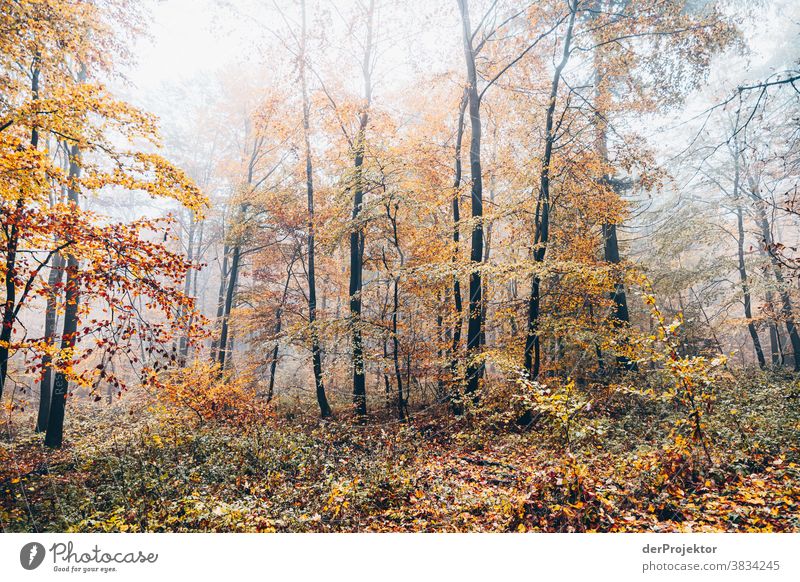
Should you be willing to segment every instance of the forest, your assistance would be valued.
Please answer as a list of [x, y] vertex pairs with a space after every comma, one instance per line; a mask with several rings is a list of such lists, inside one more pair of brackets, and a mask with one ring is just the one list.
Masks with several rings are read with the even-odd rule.
[[0, 0], [0, 526], [7, 532], [795, 532], [800, 525], [800, 7], [791, 0], [172, 0]]

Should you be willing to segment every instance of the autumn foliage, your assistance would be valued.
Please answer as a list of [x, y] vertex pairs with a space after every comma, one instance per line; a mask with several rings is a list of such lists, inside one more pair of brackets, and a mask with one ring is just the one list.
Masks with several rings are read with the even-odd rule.
[[119, 97], [147, 20], [143, 6], [128, 0], [0, 0], [0, 280], [4, 289], [0, 335], [0, 398], [5, 426], [0, 448], [0, 525], [7, 531], [797, 531], [800, 527], [800, 332], [797, 328], [797, 66], [753, 81], [719, 72], [747, 51], [758, 16], [737, 1], [454, 0], [446, 6], [370, 0], [332, 5], [314, 0], [239, 7], [240, 25], [258, 39], [234, 66], [163, 89], [161, 119]]

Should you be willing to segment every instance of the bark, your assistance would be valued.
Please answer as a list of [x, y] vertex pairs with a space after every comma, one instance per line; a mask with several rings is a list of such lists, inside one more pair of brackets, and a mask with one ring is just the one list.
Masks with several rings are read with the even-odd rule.
[[752, 319], [752, 315], [751, 298], [745, 261], [744, 248], [744, 229], [743, 214], [741, 206], [736, 207], [737, 216], [738, 268], [743, 295], [744, 314], [747, 321], [747, 327], [752, 340], [754, 349], [759, 367], [763, 369], [766, 367], [766, 361], [756, 327]]
[[[595, 77], [595, 112], [594, 121], [596, 136], [596, 148], [599, 159], [605, 169], [609, 166], [608, 142], [608, 113], [604, 109], [604, 103], [608, 99], [610, 91], [607, 80], [606, 62], [603, 57], [602, 47], [598, 47], [595, 51], [594, 59]], [[619, 275], [615, 271], [614, 290], [610, 292], [610, 297], [614, 303], [614, 310], [611, 317], [614, 327], [619, 328], [628, 326], [630, 322], [625, 286]], [[611, 221], [605, 221], [602, 226], [604, 260], [616, 269], [621, 262], [617, 232], [617, 224]], [[609, 187], [618, 195], [622, 189], [622, 183], [613, 179], [609, 172], [604, 172], [601, 182], [604, 186]], [[622, 369], [634, 372], [637, 368], [636, 363], [623, 356], [617, 356], [617, 365]]]
[[480, 380], [484, 371], [484, 364], [480, 357], [480, 345], [483, 325], [482, 316], [482, 280], [480, 268], [483, 260], [483, 208], [482, 189], [480, 101], [477, 89], [477, 75], [468, 0], [458, 0], [462, 24], [463, 47], [467, 71], [467, 89], [471, 134], [469, 158], [471, 175], [471, 213], [473, 224], [471, 235], [468, 320], [466, 354], [466, 393], [476, 398]]
[[276, 371], [277, 367], [280, 341], [279, 336], [282, 330], [282, 316], [288, 295], [289, 287], [293, 273], [293, 266], [296, 259], [296, 254], [292, 259], [287, 271], [287, 275], [280, 302], [276, 310], [274, 334], [275, 338], [275, 344], [273, 348], [270, 362], [268, 390], [267, 395], [267, 402], [271, 401], [274, 395], [274, 388]]
[[[453, 252], [453, 263], [457, 266], [460, 242], [460, 190], [462, 179], [462, 147], [464, 131], [464, 120], [469, 97], [468, 91], [465, 87], [460, 103], [456, 133], [454, 159], [454, 174], [452, 208], [453, 227], [452, 238], [454, 247]], [[461, 389], [462, 380], [459, 374], [457, 353], [460, 349], [463, 319], [463, 302], [459, 274], [455, 272], [453, 278], [453, 300], [454, 320], [452, 326], [452, 339], [450, 347], [451, 360], [450, 365], [453, 387], [450, 394], [451, 404], [455, 412], [459, 412], [457, 403]]]
[[407, 411], [405, 399], [403, 393], [403, 383], [399, 358], [400, 348], [398, 333], [399, 290], [399, 276], [395, 276], [393, 283], [393, 301], [392, 324], [393, 359], [397, 393], [397, 408], [399, 419], [402, 421], [407, 418]]
[[[771, 360], [772, 366], [777, 368], [783, 366], [784, 362], [782, 344], [782, 339], [778, 327], [774, 321], [770, 320], [768, 324], [770, 343]], [[772, 291], [767, 291], [765, 298], [766, 302], [770, 309], [770, 311], [774, 313], [774, 297]]]
[[[190, 211], [189, 216], [190, 224], [189, 222], [187, 249], [187, 262], [191, 265], [194, 259], [194, 241], [197, 224], [194, 213]], [[189, 342], [188, 335], [188, 326], [187, 332], [180, 337], [179, 344], [179, 357], [182, 365], [185, 365], [188, 354], [188, 346]], [[193, 272], [196, 270], [190, 267], [186, 274], [184, 284], [184, 295], [190, 296], [191, 292]], [[183, 317], [185, 312], [184, 308], [180, 307], [179, 317]]]
[[[44, 341], [49, 347], [54, 345], [58, 320], [57, 309], [57, 304], [60, 293], [58, 289], [63, 280], [64, 274], [64, 261], [60, 252], [54, 255], [48, 279], [48, 289], [45, 320]], [[40, 382], [40, 398], [35, 432], [46, 432], [51, 404], [51, 396], [53, 380], [52, 358], [49, 354], [45, 354], [42, 359], [43, 376]]]
[[303, 103], [303, 120], [306, 167], [307, 210], [308, 218], [307, 263], [309, 327], [311, 336], [312, 365], [315, 384], [315, 391], [321, 417], [326, 418], [330, 417], [332, 413], [325, 392], [323, 377], [321, 349], [316, 322], [317, 314], [315, 255], [315, 217], [313, 171], [310, 141], [310, 101], [308, 95], [306, 72], [306, 2], [301, 0], [302, 18], [301, 42], [300, 51], [300, 69]]
[[[445, 358], [445, 350], [443, 346], [450, 342], [450, 338], [444, 327], [444, 318], [441, 310], [437, 313], [436, 320], [436, 334], [439, 346], [437, 352], [438, 361], [444, 364]], [[437, 387], [436, 398], [439, 403], [444, 400], [446, 393], [444, 378], [442, 374], [438, 372], [437, 377]], [[440, 292], [437, 296], [437, 303], [441, 303], [447, 309], [447, 300], [442, 298], [442, 294]]]
[[[230, 357], [233, 351], [233, 338], [229, 339], [230, 331], [230, 317], [235, 299], [241, 260], [244, 233], [237, 233], [232, 252], [230, 273], [228, 279], [225, 300], [222, 312], [222, 322], [218, 347], [219, 351], [217, 360], [221, 371], [225, 369], [226, 359], [230, 365]], [[253, 183], [255, 167], [259, 154], [259, 148], [262, 141], [259, 137], [255, 135], [247, 167], [246, 184], [249, 190]], [[239, 205], [237, 221], [244, 223], [248, 206], [247, 202], [243, 202]]]
[[[218, 293], [216, 319], [221, 325], [224, 313], [225, 305], [225, 298], [229, 273], [228, 265], [229, 261], [230, 249], [226, 243], [223, 248], [223, 261], [220, 276], [220, 284]], [[218, 339], [213, 339], [211, 347], [211, 358], [212, 362], [216, 362], [218, 357], [218, 352], [219, 344]]]
[[10, 356], [9, 344], [11, 340], [15, 319], [16, 297], [17, 253], [19, 242], [19, 228], [15, 217], [19, 216], [24, 204], [21, 196], [17, 203], [15, 212], [11, 219], [12, 223], [6, 252], [5, 283], [6, 299], [4, 303], [2, 327], [0, 331], [0, 400], [2, 399], [4, 386], [7, 378], [8, 366], [8, 360]]
[[759, 193], [757, 184], [751, 180], [750, 187], [750, 195], [754, 202], [760, 228], [762, 232], [763, 241], [769, 255], [774, 277], [777, 283], [781, 305], [781, 313], [792, 348], [793, 366], [795, 372], [800, 372], [800, 336], [794, 319], [792, 302], [789, 290], [784, 278], [779, 260], [772, 252], [774, 243], [769, 222], [764, 205], [765, 204]]
[[[73, 253], [67, 253], [66, 266], [65, 309], [61, 345], [61, 350], [70, 353], [75, 345], [78, 326], [79, 293], [80, 281], [80, 265], [79, 260]], [[51, 448], [61, 448], [63, 440], [63, 430], [66, 400], [68, 396], [69, 380], [62, 366], [56, 370], [53, 386], [50, 409], [44, 444]], [[68, 203], [78, 210], [80, 202], [78, 192], [73, 186], [74, 182], [80, 178], [81, 169], [80, 164], [80, 150], [77, 144], [72, 146], [70, 156]]]
[[[554, 71], [545, 120], [545, 134], [546, 138], [540, 175], [540, 185], [536, 211], [536, 228], [534, 238], [533, 261], [540, 265], [544, 260], [549, 238], [550, 204], [550, 168], [555, 137], [554, 116], [561, 74], [569, 59], [576, 10], [577, 0], [573, 0], [570, 6], [570, 15], [567, 30], [565, 34], [562, 58]], [[524, 359], [524, 366], [529, 379], [534, 380], [538, 377], [541, 364], [539, 327], [541, 292], [541, 279], [538, 273], [533, 274], [528, 310], [528, 320]]]
[[744, 314], [747, 321], [747, 327], [752, 341], [758, 364], [761, 369], [766, 368], [766, 362], [759, 336], [752, 318], [752, 304], [744, 253], [745, 237], [743, 210], [739, 201], [741, 181], [740, 166], [740, 152], [736, 143], [737, 149], [734, 153], [734, 173], [732, 193], [736, 205], [737, 225], [737, 248], [738, 268], [743, 297]]
[[[393, 349], [393, 360], [397, 394], [397, 408], [399, 419], [403, 422], [407, 417], [407, 406], [403, 391], [403, 384], [400, 361], [400, 345], [398, 331], [398, 322], [400, 305], [399, 298], [399, 289], [400, 273], [392, 273], [393, 289], [393, 304], [391, 324], [391, 329]], [[398, 203], [394, 204], [394, 214], [391, 207], [388, 203], [386, 208], [393, 235], [392, 241], [399, 259], [399, 269], [403, 268], [405, 261], [399, 240], [397, 220]], [[407, 369], [410, 371], [410, 364]], [[386, 259], [384, 254], [384, 264]], [[388, 263], [386, 266], [388, 271]]]
[[373, 46], [373, 28], [374, 0], [371, 0], [367, 12], [367, 36], [362, 64], [362, 70], [364, 85], [364, 104], [359, 117], [359, 126], [354, 145], [354, 168], [352, 226], [350, 237], [350, 277], [349, 286], [350, 308], [350, 324], [352, 336], [353, 394], [353, 404], [356, 415], [365, 416], [367, 411], [366, 400], [365, 369], [361, 324], [363, 283], [364, 227], [360, 222], [364, 193], [364, 164], [366, 131], [369, 119], [372, 86], [371, 81], [371, 65]]
[[219, 343], [218, 361], [221, 371], [225, 368], [226, 359], [229, 351], [229, 325], [232, 308], [234, 301], [240, 265], [241, 255], [241, 246], [238, 242], [234, 245], [231, 261], [230, 275], [228, 281], [222, 316], [222, 324], [220, 334]]
[[[384, 386], [386, 405], [388, 411], [391, 407], [391, 385], [388, 373], [388, 366], [384, 363], [382, 374], [384, 382]], [[383, 338], [382, 346], [384, 362], [388, 361], [389, 357], [388, 348], [388, 334], [385, 334]], [[388, 293], [388, 285], [387, 287], [387, 295]], [[385, 316], [385, 312], [381, 315]]]

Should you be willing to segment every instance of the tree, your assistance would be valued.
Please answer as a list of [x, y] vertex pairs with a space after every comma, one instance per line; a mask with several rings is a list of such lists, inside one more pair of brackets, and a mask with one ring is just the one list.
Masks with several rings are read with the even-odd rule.
[[352, 223], [350, 238], [350, 279], [349, 286], [350, 308], [350, 323], [352, 336], [353, 382], [353, 402], [356, 415], [365, 416], [367, 411], [366, 396], [364, 351], [363, 344], [362, 319], [363, 268], [365, 236], [363, 226], [360, 221], [364, 198], [365, 185], [363, 168], [366, 149], [366, 133], [369, 120], [369, 112], [372, 96], [372, 81], [371, 77], [374, 39], [373, 28], [375, 5], [374, 0], [370, 0], [366, 13], [366, 38], [361, 66], [364, 86], [363, 101], [359, 115], [358, 127], [352, 144], [354, 173], [352, 182], [353, 200]]
[[328, 403], [324, 387], [321, 349], [316, 322], [317, 316], [315, 241], [315, 215], [313, 169], [311, 146], [310, 111], [310, 101], [308, 93], [306, 70], [306, 47], [307, 41], [306, 18], [306, 0], [301, 0], [302, 21], [299, 52], [298, 59], [300, 70], [302, 93], [303, 129], [308, 220], [307, 233], [307, 273], [308, 295], [308, 317], [311, 339], [312, 365], [314, 377], [316, 396], [322, 418], [331, 417], [331, 409]]
[[[0, 271], [6, 292], [0, 346], [0, 396], [7, 377], [9, 358], [20, 352], [34, 369], [43, 371], [38, 429], [47, 426], [46, 445], [61, 446], [65, 403], [70, 380], [95, 390], [101, 378], [122, 386], [122, 382], [106, 371], [112, 359], [132, 338], [124, 329], [133, 319], [131, 302], [149, 298], [151, 308], [159, 308], [172, 323], [180, 319], [172, 310], [177, 306], [191, 308], [191, 304], [166, 281], [185, 274], [186, 264], [162, 245], [140, 242], [137, 252], [122, 253], [119, 244], [137, 244], [143, 232], [156, 224], [143, 219], [127, 225], [81, 210], [78, 199], [84, 193], [116, 188], [175, 199], [200, 213], [205, 199], [183, 172], [156, 154], [125, 147], [142, 138], [157, 147], [154, 118], [111, 97], [93, 75], [109, 69], [121, 46], [107, 21], [118, 7], [114, 2], [98, 6], [88, 1], [73, 4], [45, 1], [32, 3], [7, 3], [2, 11], [13, 15], [11, 27], [0, 32], [2, 84], [6, 89], [1, 113], [0, 154], [7, 178], [0, 190], [3, 267]], [[15, 329], [23, 310], [37, 294], [48, 298], [50, 317], [42, 338], [15, 337]], [[55, 313], [62, 270], [66, 272], [64, 329], [59, 350], [54, 346]], [[95, 318], [80, 328], [79, 321], [84, 309], [78, 295], [106, 303], [109, 319]], [[141, 321], [143, 336], [161, 346], [170, 340], [170, 325]], [[69, 164], [65, 173], [55, 159], [40, 150], [40, 142], [56, 143]], [[100, 362], [89, 370], [79, 367], [98, 349]], [[94, 346], [79, 350], [78, 339], [90, 335]], [[112, 348], [104, 335], [123, 334]], [[29, 70], [30, 91], [26, 91], [20, 79]], [[55, 378], [48, 414], [49, 379], [52, 374]], [[161, 357], [165, 351], [153, 346], [150, 352]], [[60, 189], [67, 191], [67, 201], [58, 200]], [[48, 267], [51, 272], [47, 280], [42, 276]]]
[[[543, 263], [549, 240], [550, 220], [550, 178], [553, 149], [558, 129], [554, 120], [561, 74], [569, 59], [578, 0], [573, 0], [570, 4], [570, 14], [563, 40], [562, 57], [554, 71], [545, 118], [545, 141], [541, 164], [539, 187], [536, 208], [535, 228], [533, 244], [533, 263]], [[531, 285], [531, 290], [528, 305], [527, 332], [524, 355], [524, 366], [529, 378], [534, 379], [538, 378], [541, 362], [539, 325], [541, 293], [541, 274], [534, 272]]]
[[472, 395], [477, 393], [480, 379], [483, 373], [484, 366], [479, 354], [481, 334], [483, 325], [482, 318], [482, 279], [479, 267], [483, 260], [483, 196], [481, 158], [481, 127], [480, 104], [473, 38], [473, 31], [470, 19], [468, 0], [458, 0], [462, 26], [463, 48], [467, 72], [467, 85], [466, 90], [471, 132], [469, 153], [471, 182], [471, 214], [473, 221], [471, 236], [470, 254], [471, 268], [469, 276], [469, 295], [467, 341], [466, 393]]

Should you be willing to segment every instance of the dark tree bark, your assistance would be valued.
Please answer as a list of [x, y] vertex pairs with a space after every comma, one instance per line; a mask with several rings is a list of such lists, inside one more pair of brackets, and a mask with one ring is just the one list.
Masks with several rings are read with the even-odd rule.
[[[769, 320], [768, 325], [770, 344], [771, 362], [773, 367], [777, 368], [782, 367], [784, 363], [781, 334], [774, 320]], [[770, 309], [771, 312], [774, 312], [774, 297], [772, 291], [766, 291], [765, 300]]]
[[[550, 204], [550, 168], [555, 137], [554, 117], [561, 75], [569, 59], [577, 4], [577, 0], [570, 2], [570, 16], [564, 39], [562, 57], [554, 72], [545, 119], [545, 144], [540, 175], [540, 187], [537, 203], [533, 255], [534, 262], [540, 265], [544, 260], [549, 238]], [[541, 364], [539, 324], [541, 292], [541, 279], [538, 273], [533, 274], [528, 310], [527, 333], [524, 356], [524, 366], [529, 379], [533, 380], [538, 377]]]
[[[384, 363], [383, 369], [381, 374], [383, 378], [385, 395], [386, 406], [387, 410], [391, 409], [392, 404], [391, 391], [391, 384], [388, 373], [388, 367]], [[388, 361], [389, 357], [388, 346], [388, 333], [383, 335], [382, 350], [384, 362]], [[388, 284], [387, 286], [387, 295], [388, 293]], [[381, 315], [385, 316], [385, 312]]]
[[365, 238], [364, 227], [360, 219], [365, 188], [363, 167], [366, 145], [366, 132], [368, 123], [372, 89], [371, 74], [373, 46], [373, 28], [374, 0], [371, 0], [367, 12], [367, 36], [362, 64], [362, 70], [364, 85], [364, 104], [359, 117], [359, 128], [353, 145], [354, 151], [354, 168], [352, 225], [350, 237], [350, 277], [349, 286], [350, 308], [350, 323], [352, 336], [353, 402], [355, 413], [360, 416], [365, 416], [367, 411], [366, 401], [365, 368], [361, 323], [363, 280], [363, 261]]
[[[245, 233], [239, 233], [236, 237], [233, 247], [231, 259], [231, 266], [227, 284], [225, 300], [222, 312], [222, 322], [218, 348], [219, 352], [217, 360], [221, 371], [225, 369], [226, 360], [231, 360], [228, 356], [233, 350], [232, 337], [229, 341], [230, 329], [230, 317], [235, 299], [241, 262]], [[246, 185], [249, 190], [253, 184], [256, 165], [260, 152], [260, 147], [264, 139], [255, 135], [247, 166]], [[248, 202], [242, 202], [239, 206], [237, 219], [241, 224], [245, 224]]]
[[747, 326], [754, 348], [758, 364], [761, 369], [766, 368], [766, 362], [759, 336], [755, 325], [752, 319], [752, 307], [751, 296], [745, 260], [745, 235], [743, 211], [739, 198], [741, 186], [740, 153], [738, 143], [735, 139], [734, 143], [735, 149], [734, 154], [734, 173], [732, 189], [732, 195], [736, 205], [737, 225], [737, 248], [738, 268], [743, 297], [744, 314], [747, 321]]
[[[400, 361], [400, 344], [398, 332], [398, 322], [400, 306], [399, 291], [400, 273], [391, 273], [393, 289], [393, 304], [391, 322], [391, 330], [393, 349], [393, 361], [397, 393], [396, 401], [398, 416], [401, 421], [406, 420], [408, 415], [407, 406], [403, 390], [403, 384]], [[405, 261], [404, 255], [400, 245], [397, 223], [398, 202], [392, 207], [391, 203], [386, 205], [386, 210], [392, 231], [392, 242], [399, 259], [399, 269], [403, 268]], [[384, 253], [384, 262], [388, 272], [390, 269]]]
[[745, 261], [744, 245], [745, 235], [742, 207], [737, 204], [736, 210], [737, 218], [737, 230], [738, 268], [743, 296], [743, 300], [744, 314], [747, 321], [747, 326], [753, 345], [759, 367], [763, 369], [766, 367], [766, 361], [758, 334], [752, 318], [751, 295], [749, 287], [748, 278]]
[[471, 267], [469, 279], [469, 298], [466, 355], [466, 393], [476, 399], [480, 380], [484, 371], [484, 365], [479, 353], [483, 325], [482, 316], [482, 279], [480, 269], [483, 258], [483, 207], [482, 188], [480, 99], [477, 88], [477, 75], [468, 0], [458, 0], [462, 24], [463, 47], [467, 71], [467, 91], [471, 133], [470, 147], [471, 195], [471, 214], [473, 221], [471, 237], [470, 257]]
[[[604, 54], [603, 47], [596, 47], [594, 55], [595, 89], [594, 122], [597, 154], [604, 168], [609, 167], [608, 140], [608, 113], [603, 106], [610, 95], [606, 61]], [[614, 303], [614, 309], [611, 315], [611, 321], [614, 327], [619, 328], [628, 326], [630, 322], [625, 286], [619, 275], [615, 274], [614, 290], [610, 292], [610, 297]], [[602, 225], [604, 260], [616, 269], [621, 262], [617, 232], [617, 224], [606, 220]], [[605, 187], [611, 188], [619, 196], [626, 185], [623, 181], [615, 180], [610, 172], [604, 172], [600, 183]], [[624, 356], [618, 356], [616, 360], [619, 368], [630, 371], [635, 371], [637, 367], [636, 363]]]
[[309, 327], [311, 336], [312, 365], [315, 384], [315, 391], [322, 418], [329, 418], [332, 413], [325, 391], [323, 377], [321, 349], [316, 321], [317, 315], [315, 256], [315, 217], [313, 171], [310, 138], [310, 101], [308, 95], [306, 72], [306, 2], [301, 0], [302, 23], [299, 60], [303, 102], [303, 119], [305, 154], [306, 162], [305, 166], [306, 178], [308, 225], [307, 248], [307, 264]]
[[222, 315], [222, 323], [218, 347], [218, 361], [221, 371], [225, 368], [226, 359], [229, 351], [229, 325], [232, 308], [234, 301], [241, 259], [241, 245], [237, 242], [234, 246], [232, 254], [230, 273], [227, 286], [223, 312]]
[[[459, 107], [454, 153], [454, 174], [452, 207], [453, 229], [452, 235], [453, 245], [453, 263], [457, 266], [460, 247], [460, 190], [462, 179], [462, 147], [464, 131], [464, 120], [469, 97], [468, 91], [465, 87]], [[462, 386], [462, 379], [459, 373], [459, 367], [458, 352], [460, 348], [463, 322], [463, 311], [462, 294], [459, 275], [456, 271], [453, 277], [452, 287], [454, 319], [452, 325], [452, 332], [450, 350], [451, 359], [450, 365], [452, 380], [452, 387], [450, 391], [451, 405], [455, 413], [460, 413], [460, 406], [458, 402]]]
[[392, 324], [393, 358], [395, 376], [397, 391], [397, 408], [399, 419], [402, 421], [407, 418], [407, 408], [403, 391], [403, 382], [399, 357], [400, 353], [400, 346], [398, 332], [399, 291], [399, 276], [395, 276], [393, 282], [393, 301]]
[[[78, 325], [78, 316], [80, 289], [80, 266], [79, 259], [72, 253], [67, 252], [66, 264], [65, 309], [61, 345], [62, 351], [71, 350], [75, 347]], [[44, 444], [51, 448], [61, 448], [63, 441], [63, 430], [66, 400], [68, 395], [69, 381], [63, 369], [59, 367], [55, 374], [47, 426]], [[68, 203], [77, 209], [80, 203], [78, 190], [72, 185], [80, 178], [81, 171], [80, 162], [80, 149], [76, 143], [71, 147], [70, 156]]]
[[0, 400], [2, 397], [8, 371], [8, 360], [10, 356], [9, 342], [11, 341], [15, 319], [14, 315], [16, 306], [16, 293], [17, 253], [19, 241], [19, 229], [15, 217], [19, 215], [24, 204], [21, 197], [17, 203], [7, 243], [5, 273], [5, 286], [6, 296], [3, 309], [2, 329], [0, 329]]
[[[223, 259], [220, 276], [220, 284], [218, 293], [216, 319], [221, 325], [225, 308], [225, 300], [229, 270], [228, 266], [229, 262], [230, 249], [228, 245], [224, 243], [223, 250]], [[219, 342], [217, 338], [212, 340], [211, 349], [211, 361], [216, 362], [218, 358]]]
[[[58, 287], [63, 281], [65, 263], [60, 252], [54, 255], [48, 279], [48, 291], [46, 307], [44, 338], [45, 343], [50, 347], [54, 344], [58, 319], [57, 310], [57, 304], [60, 293]], [[42, 432], [46, 431], [50, 412], [53, 377], [52, 359], [49, 354], [45, 354], [42, 359], [43, 376], [40, 382], [40, 398], [35, 432]]]

